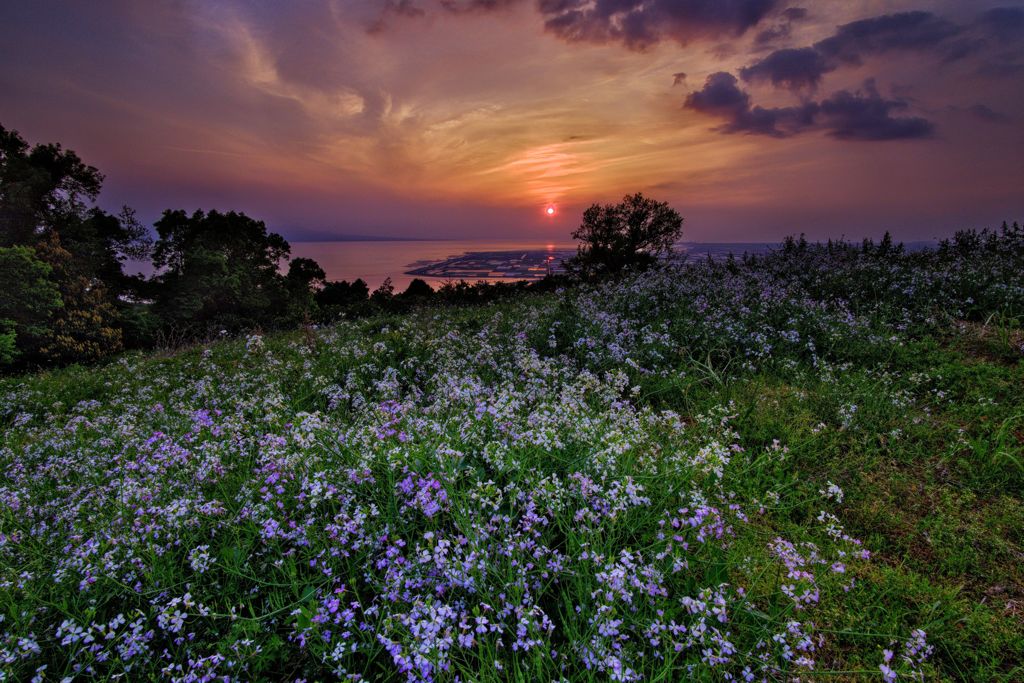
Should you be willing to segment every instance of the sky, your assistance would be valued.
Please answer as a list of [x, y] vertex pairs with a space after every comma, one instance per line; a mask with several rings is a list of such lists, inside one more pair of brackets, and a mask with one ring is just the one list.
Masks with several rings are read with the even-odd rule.
[[113, 210], [126, 203], [150, 223], [166, 208], [241, 210], [295, 241], [354, 235], [431, 238], [566, 240], [586, 206], [638, 191], [671, 204], [684, 216], [684, 239], [696, 241], [773, 241], [790, 234], [859, 239], [890, 231], [902, 240], [928, 239], [1024, 217], [1024, 1], [726, 0], [173, 0], [32, 1], [0, 3], [0, 123], [34, 142], [61, 142], [107, 176], [99, 204]]

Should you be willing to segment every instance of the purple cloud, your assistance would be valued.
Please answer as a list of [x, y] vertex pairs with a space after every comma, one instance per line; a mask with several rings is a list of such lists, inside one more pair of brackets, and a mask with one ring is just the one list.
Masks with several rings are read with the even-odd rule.
[[819, 102], [805, 102], [797, 106], [768, 108], [752, 105], [749, 93], [740, 89], [736, 77], [728, 72], [717, 72], [708, 77], [703, 88], [688, 95], [684, 104], [685, 108], [723, 119], [724, 123], [717, 129], [722, 132], [766, 135], [774, 137], [788, 137], [805, 131], [820, 130], [837, 139], [848, 141], [876, 141], [929, 138], [934, 134], [934, 125], [924, 118], [892, 115], [908, 108], [908, 103], [901, 99], [886, 99], [879, 94], [873, 80], [866, 81], [863, 90], [852, 93], [844, 89]]
[[738, 36], [756, 25], [779, 5], [776, 0], [538, 0], [538, 9], [546, 17], [545, 26], [548, 31], [569, 42], [621, 43], [631, 49], [642, 50], [664, 40], [672, 40], [683, 45], [697, 39], [727, 35]]

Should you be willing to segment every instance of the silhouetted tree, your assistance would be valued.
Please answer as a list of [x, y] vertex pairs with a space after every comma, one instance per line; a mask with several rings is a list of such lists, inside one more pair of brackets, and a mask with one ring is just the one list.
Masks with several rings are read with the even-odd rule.
[[52, 233], [38, 244], [37, 251], [41, 259], [51, 266], [54, 280], [58, 287], [63, 305], [54, 315], [51, 328], [39, 350], [39, 360], [45, 364], [59, 364], [75, 362], [91, 362], [121, 350], [123, 346], [123, 333], [120, 325], [118, 312], [104, 283], [82, 272], [72, 253], [63, 247], [57, 233]]
[[290, 310], [288, 317], [290, 322], [297, 322], [304, 321], [314, 316], [316, 307], [315, 295], [324, 285], [326, 273], [316, 261], [306, 258], [297, 258], [291, 260], [285, 280], [288, 295], [290, 299], [288, 306]]
[[379, 287], [371, 293], [370, 298], [371, 302], [378, 306], [385, 307], [390, 304], [394, 296], [394, 286], [390, 277], [386, 277]]
[[406, 289], [401, 296], [406, 298], [423, 299], [429, 298], [434, 295], [434, 290], [427, 282], [420, 278], [416, 278], [411, 281]]
[[581, 225], [572, 235], [579, 242], [577, 254], [565, 264], [573, 274], [587, 277], [620, 272], [626, 268], [647, 266], [658, 256], [670, 252], [674, 244], [681, 237], [683, 218], [666, 203], [649, 199], [638, 193], [625, 196], [620, 203], [604, 205], [594, 204], [584, 212]]
[[159, 238], [153, 251], [153, 264], [162, 271], [155, 279], [155, 310], [165, 327], [179, 331], [189, 328], [196, 334], [222, 329], [230, 331], [277, 326], [282, 317], [287, 317], [288, 287], [278, 270], [280, 261], [288, 256], [291, 246], [277, 233], [268, 233], [264, 223], [237, 212], [197, 211], [190, 215], [180, 210], [167, 210], [155, 225]]
[[324, 285], [326, 273], [316, 261], [306, 258], [295, 258], [290, 261], [287, 275], [288, 285], [307, 291], [320, 290]]
[[315, 299], [320, 309], [325, 310], [341, 308], [366, 301], [369, 295], [368, 285], [361, 279], [357, 279], [351, 283], [344, 281], [328, 281], [315, 295]]
[[317, 314], [319, 321], [333, 321], [343, 314], [366, 305], [369, 295], [368, 285], [361, 279], [357, 279], [351, 283], [344, 281], [327, 281], [321, 289], [314, 294], [314, 299], [317, 306]]
[[59, 144], [41, 144], [31, 148], [18, 133], [0, 126], [0, 246], [32, 245], [47, 231], [62, 223], [70, 216], [82, 217], [90, 203], [98, 196], [103, 178], [97, 169], [84, 164], [73, 151], [63, 150]]

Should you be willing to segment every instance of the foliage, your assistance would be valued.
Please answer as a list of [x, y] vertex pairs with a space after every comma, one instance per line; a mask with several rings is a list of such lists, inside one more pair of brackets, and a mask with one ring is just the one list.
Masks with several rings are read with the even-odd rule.
[[[15, 323], [4, 323], [2, 338], [6, 366], [20, 343], [32, 352], [19, 354], [18, 367], [91, 362], [126, 348], [181, 345], [230, 333], [277, 329], [367, 315], [382, 311], [399, 312], [416, 306], [478, 303], [525, 291], [521, 285], [448, 283], [436, 293], [424, 280], [414, 280], [406, 291], [397, 295], [389, 281], [370, 294], [365, 282], [326, 282], [324, 270], [312, 259], [293, 259], [283, 276], [278, 268], [291, 251], [286, 241], [263, 224], [240, 213], [166, 211], [155, 226], [159, 239], [156, 244], [128, 207], [115, 217], [94, 206], [104, 177], [72, 152], [54, 144], [30, 146], [15, 132], [0, 128], [0, 243], [30, 247], [49, 268], [47, 277], [60, 295], [60, 310], [44, 318], [47, 326], [19, 339]], [[149, 279], [124, 274], [126, 259], [144, 260], [150, 257], [158, 273]], [[26, 303], [26, 315], [49, 304], [44, 300]]]
[[7, 379], [0, 387], [0, 666], [13, 681], [40, 675], [133, 679], [566, 680], [1020, 680], [1024, 664], [1020, 553], [1024, 531], [1023, 340], [1020, 312], [1024, 252], [1007, 229], [990, 249], [963, 238], [954, 252], [911, 254], [875, 243], [792, 244], [764, 258], [676, 263], [558, 292], [507, 297], [488, 305], [433, 308], [348, 320], [304, 334], [256, 336], [151, 357], [128, 354], [104, 366]]
[[13, 247], [0, 247], [0, 293], [0, 340], [0, 367], [10, 364], [20, 355], [35, 352], [48, 333], [49, 325], [53, 313], [62, 306], [62, 300], [55, 284], [49, 279], [51, 268], [37, 258], [34, 250], [28, 247], [17, 246]]
[[331, 281], [325, 282], [324, 286], [313, 295], [318, 309], [319, 318], [323, 321], [332, 321], [338, 319], [344, 310], [351, 310], [367, 301], [369, 296], [369, 289], [366, 283], [360, 278], [351, 283], [344, 281]]
[[638, 193], [625, 196], [620, 203], [612, 205], [595, 204], [585, 210], [580, 227], [573, 233], [573, 238], [580, 241], [576, 256], [566, 263], [571, 272], [586, 277], [619, 273], [625, 269], [649, 266], [659, 256], [667, 255], [682, 235], [683, 218], [666, 203], [653, 200]]
[[[60, 310], [47, 318], [47, 330], [36, 329], [19, 344], [23, 363], [61, 364], [78, 361], [91, 361], [120, 350], [122, 333], [119, 311], [123, 306], [122, 298], [131, 296], [137, 289], [137, 281], [125, 275], [121, 266], [126, 258], [143, 258], [150, 247], [147, 232], [127, 207], [117, 217], [92, 206], [100, 191], [103, 176], [94, 168], [83, 163], [75, 153], [54, 144], [30, 146], [15, 132], [0, 127], [0, 247], [15, 245], [35, 250], [35, 257], [49, 266], [47, 278], [59, 293]], [[48, 290], [35, 290], [43, 298], [38, 301], [24, 300], [26, 309], [52, 308]]]
[[278, 325], [294, 325], [311, 319], [316, 310], [315, 293], [325, 286], [326, 273], [314, 260], [306, 258], [297, 258], [290, 261], [289, 268], [285, 280], [286, 287], [290, 301], [289, 310], [282, 316], [284, 320], [277, 321]]
[[63, 223], [70, 217], [80, 217], [87, 210], [86, 206], [98, 196], [103, 178], [97, 169], [83, 163], [75, 153], [56, 144], [37, 145], [31, 148], [18, 133], [0, 126], [0, 246], [27, 245], [33, 243], [39, 235]]
[[427, 282], [419, 278], [414, 278], [401, 295], [403, 296], [415, 299], [428, 299], [434, 295], [434, 290]]
[[153, 264], [162, 270], [157, 279], [154, 308], [166, 327], [192, 328], [198, 336], [222, 329], [232, 332], [260, 327], [273, 328], [277, 319], [288, 312], [289, 292], [285, 279], [278, 271], [280, 261], [288, 256], [291, 247], [279, 234], [268, 232], [264, 223], [237, 212], [197, 211], [190, 215], [180, 210], [167, 210], [155, 225], [158, 236], [153, 252]]
[[51, 267], [53, 280], [59, 291], [62, 305], [56, 313], [34, 360], [47, 364], [64, 364], [74, 362], [92, 362], [111, 354], [119, 352], [122, 348], [122, 331], [119, 324], [117, 311], [106, 287], [102, 281], [89, 277], [78, 270], [79, 264], [72, 253], [62, 247], [58, 233], [51, 233], [37, 245], [38, 256]]
[[0, 319], [0, 367], [8, 365], [14, 361], [18, 354], [16, 343], [17, 339], [16, 330], [13, 321], [6, 319]]

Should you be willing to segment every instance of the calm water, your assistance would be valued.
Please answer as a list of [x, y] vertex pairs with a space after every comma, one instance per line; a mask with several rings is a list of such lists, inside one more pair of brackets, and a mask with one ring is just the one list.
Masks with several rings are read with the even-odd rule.
[[[353, 280], [361, 277], [373, 290], [389, 276], [398, 292], [404, 290], [415, 276], [406, 275], [405, 271], [420, 266], [477, 251], [508, 251], [516, 254], [525, 251], [550, 251], [575, 250], [575, 244], [568, 242], [508, 241], [412, 241], [396, 240], [389, 241], [291, 242], [291, 257], [303, 257], [315, 259], [324, 269], [329, 280]], [[709, 254], [714, 258], [724, 257], [730, 252], [739, 255], [745, 252], [761, 253], [776, 245], [765, 243], [682, 243], [679, 248], [697, 258]], [[441, 284], [435, 280], [432, 284]]]
[[[397, 292], [404, 290], [415, 276], [405, 274], [408, 270], [475, 252], [509, 252], [510, 256], [519, 256], [525, 251], [550, 252], [562, 257], [575, 251], [575, 243], [568, 242], [463, 240], [396, 240], [392, 241], [357, 241], [291, 242], [291, 257], [303, 257], [315, 259], [325, 269], [328, 280], [348, 280], [363, 279], [372, 290], [390, 276]], [[730, 253], [740, 256], [744, 253], [763, 253], [780, 245], [776, 243], [751, 242], [739, 243], [706, 243], [684, 242], [677, 245], [677, 249], [693, 258], [724, 258]], [[152, 276], [152, 265], [130, 260], [126, 265], [127, 272]], [[909, 252], [936, 246], [935, 241], [904, 242]], [[436, 287], [443, 283], [443, 279], [423, 278]], [[472, 277], [471, 281], [484, 278]]]

